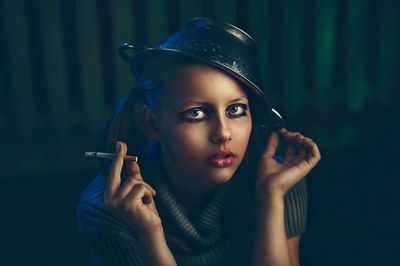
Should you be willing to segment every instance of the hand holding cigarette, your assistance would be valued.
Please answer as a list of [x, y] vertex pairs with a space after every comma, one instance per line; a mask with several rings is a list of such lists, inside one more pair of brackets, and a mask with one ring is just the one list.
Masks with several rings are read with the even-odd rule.
[[[115, 153], [116, 157], [111, 165], [107, 174], [105, 191], [104, 196], [104, 206], [105, 210], [132, 227], [139, 238], [147, 242], [149, 238], [154, 239], [159, 237], [159, 232], [163, 232], [161, 221], [153, 199], [157, 192], [149, 184], [145, 182], [141, 174], [139, 164], [123, 160], [127, 153], [127, 145], [123, 142], [117, 141]], [[126, 178], [121, 179], [123, 171]]]
[[[116, 155], [117, 154], [112, 153], [96, 152], [85, 152], [85, 157], [97, 158], [106, 159], [115, 159]], [[122, 158], [125, 160], [137, 162], [138, 161], [138, 157], [136, 156], [126, 155]]]

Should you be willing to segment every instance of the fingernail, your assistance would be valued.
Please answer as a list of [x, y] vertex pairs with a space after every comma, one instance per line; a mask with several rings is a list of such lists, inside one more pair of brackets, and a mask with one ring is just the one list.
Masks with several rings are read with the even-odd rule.
[[148, 204], [152, 203], [152, 197], [148, 196], [144, 196], [142, 200], [144, 204]]

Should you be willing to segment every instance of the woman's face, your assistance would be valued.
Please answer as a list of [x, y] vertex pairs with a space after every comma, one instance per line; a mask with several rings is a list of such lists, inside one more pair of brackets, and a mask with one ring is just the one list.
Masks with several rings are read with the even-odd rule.
[[195, 187], [211, 187], [216, 184], [224, 183], [230, 180], [243, 158], [247, 148], [252, 126], [252, 122], [248, 99], [239, 82], [225, 73], [207, 65], [196, 64], [186, 66], [180, 70], [176, 77], [168, 87], [168, 92], [158, 115], [158, 122], [164, 163], [169, 176], [179, 182], [188, 182]]

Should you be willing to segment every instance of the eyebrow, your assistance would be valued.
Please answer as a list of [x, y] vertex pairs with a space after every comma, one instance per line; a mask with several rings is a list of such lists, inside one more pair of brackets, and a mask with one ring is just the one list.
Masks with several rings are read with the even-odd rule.
[[[179, 99], [181, 100], [177, 100], [175, 104], [176, 107], [179, 107], [183, 105], [189, 105], [187, 104], [198, 105], [210, 105], [210, 103], [209, 102], [197, 101], [190, 100], [186, 99]], [[239, 102], [238, 101], [247, 99], [248, 98], [244, 96], [240, 96], [240, 97], [233, 99], [229, 101], [228, 100], [228, 104], [235, 102]]]

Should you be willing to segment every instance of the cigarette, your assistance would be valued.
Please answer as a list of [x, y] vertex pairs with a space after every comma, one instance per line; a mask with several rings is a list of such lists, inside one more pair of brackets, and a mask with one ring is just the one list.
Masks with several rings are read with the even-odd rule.
[[[116, 155], [113, 153], [95, 152], [85, 152], [85, 157], [99, 158], [104, 159], [115, 159]], [[122, 158], [125, 160], [137, 162], [138, 161], [138, 157], [136, 156], [126, 155]]]

